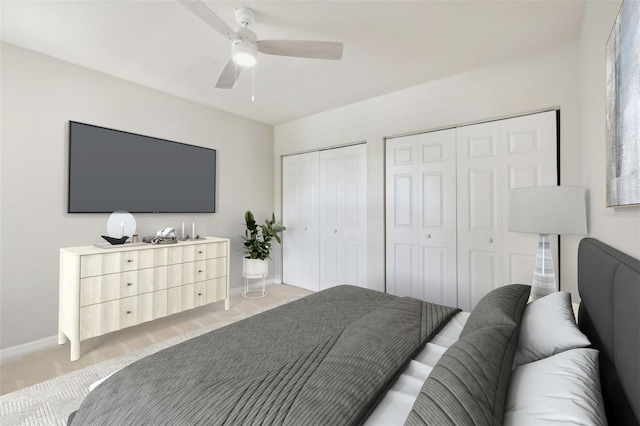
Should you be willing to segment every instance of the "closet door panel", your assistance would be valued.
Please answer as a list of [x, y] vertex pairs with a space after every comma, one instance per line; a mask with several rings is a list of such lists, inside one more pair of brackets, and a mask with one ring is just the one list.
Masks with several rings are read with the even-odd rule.
[[362, 144], [353, 146], [320, 151], [320, 288], [323, 289], [343, 284], [348, 284], [366, 287], [366, 145]]
[[[419, 156], [417, 135], [413, 135], [386, 140], [386, 147], [386, 283], [386, 293], [401, 296], [414, 296], [415, 290], [420, 284], [418, 267], [419, 263], [417, 246], [419, 241], [418, 206], [419, 202], [418, 191], [418, 166]], [[422, 298], [422, 289], [415, 297]]]
[[[508, 232], [508, 204], [509, 190], [513, 188], [536, 186], [555, 186], [557, 182], [557, 136], [556, 111], [547, 112], [458, 128], [458, 215], [460, 222], [458, 237], [459, 306], [466, 310], [472, 309], [483, 296], [496, 287], [511, 283], [531, 283], [533, 273], [538, 235]], [[553, 238], [553, 251], [557, 254], [557, 238]]]
[[320, 290], [341, 284], [344, 273], [344, 247], [342, 241], [342, 216], [344, 212], [344, 184], [343, 179], [344, 159], [339, 149], [320, 151], [320, 286]]
[[343, 254], [344, 268], [343, 277], [344, 283], [367, 288], [367, 161], [367, 144], [360, 144], [340, 149], [344, 160], [344, 172], [343, 176], [344, 188], [344, 212], [342, 216], [343, 224], [342, 238], [344, 250]]
[[332, 286], [339, 285], [341, 281], [341, 272], [342, 267], [341, 263], [342, 246], [337, 238], [327, 237], [322, 237], [324, 241], [323, 248], [321, 252], [321, 289], [327, 288]]
[[422, 299], [423, 291], [419, 281], [415, 276], [417, 251], [417, 245], [396, 243], [391, 246], [391, 256], [387, 256], [388, 260], [388, 265], [392, 265], [391, 272], [393, 275], [389, 276], [389, 268], [387, 274], [387, 293], [399, 296], [410, 296]]
[[496, 272], [502, 270], [502, 189], [500, 122], [490, 122], [458, 128], [456, 135], [458, 152], [457, 161], [458, 172], [457, 187], [458, 231], [457, 235], [458, 247], [458, 306], [466, 311], [470, 311], [485, 293], [503, 284], [502, 276]]
[[455, 128], [418, 135], [418, 144], [420, 156], [418, 168], [420, 177], [418, 199], [420, 203], [419, 208], [419, 279], [422, 289], [422, 300], [453, 306], [457, 305], [456, 225], [456, 149]]
[[387, 240], [387, 293], [414, 297], [424, 300], [453, 306], [457, 305], [456, 268], [456, 183], [455, 164], [456, 158], [455, 129], [439, 131], [387, 140], [386, 156]]
[[[542, 113], [508, 119], [501, 122], [502, 139], [505, 143], [503, 149], [503, 172], [507, 177], [507, 181], [503, 189], [504, 240], [504, 261], [502, 274], [506, 283], [531, 283], [535, 262], [538, 235], [512, 232], [508, 232], [508, 190], [515, 188], [538, 186], [557, 186], [557, 127], [556, 110]], [[551, 247], [554, 254], [554, 267], [558, 276], [558, 236], [551, 236]]]
[[287, 227], [287, 231], [283, 235], [283, 282], [315, 291], [319, 290], [319, 172], [319, 152], [310, 153], [283, 157], [283, 225]]
[[443, 249], [422, 246], [422, 260], [423, 288], [422, 300], [445, 300], [447, 296], [447, 281], [445, 278], [445, 253], [447, 252]]
[[[366, 276], [366, 270], [362, 270], [366, 264], [366, 247], [360, 240], [345, 240], [345, 283], [363, 283]], [[359, 286], [366, 287], [363, 284]]]
[[483, 296], [495, 288], [495, 284], [498, 280], [497, 276], [499, 259], [500, 254], [495, 251], [487, 251], [471, 250], [469, 254], [469, 272], [468, 281], [470, 284], [468, 288], [468, 293], [463, 295], [462, 300], [470, 301], [470, 306], [475, 306]]

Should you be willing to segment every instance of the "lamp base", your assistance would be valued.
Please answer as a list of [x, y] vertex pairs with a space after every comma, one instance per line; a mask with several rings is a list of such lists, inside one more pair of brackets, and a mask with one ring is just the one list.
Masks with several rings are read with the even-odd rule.
[[537, 254], [534, 272], [531, 294], [531, 299], [534, 300], [557, 291], [552, 253], [550, 246], [549, 234], [540, 234], [539, 238]]

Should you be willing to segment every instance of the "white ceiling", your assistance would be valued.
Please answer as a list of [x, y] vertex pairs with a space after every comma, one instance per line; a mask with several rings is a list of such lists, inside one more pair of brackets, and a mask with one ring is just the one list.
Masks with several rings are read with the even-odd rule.
[[285, 39], [343, 41], [344, 55], [341, 61], [307, 59], [260, 55], [255, 70], [255, 102], [251, 102], [251, 73], [244, 71], [236, 90], [215, 89], [215, 84], [230, 55], [230, 42], [174, 0], [99, 1], [59, 1], [1, 0], [2, 40], [29, 49], [168, 93], [269, 124], [278, 124], [476, 68], [508, 60], [570, 42], [579, 38], [585, 1], [506, 0], [497, 1], [206, 1], [207, 6], [235, 29], [234, 11], [237, 6], [248, 6], [256, 12], [256, 23], [252, 28], [260, 39]]

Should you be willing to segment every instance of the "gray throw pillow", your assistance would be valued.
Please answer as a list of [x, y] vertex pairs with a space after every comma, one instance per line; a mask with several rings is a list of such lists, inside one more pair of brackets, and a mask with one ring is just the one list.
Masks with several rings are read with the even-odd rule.
[[529, 285], [515, 284], [511, 284], [494, 289], [482, 298], [471, 313], [461, 333], [460, 338], [472, 332], [485, 327], [497, 325], [507, 325], [518, 326], [521, 317], [528, 300], [531, 287]]
[[442, 426], [473, 425], [477, 426], [488, 425], [502, 425], [505, 403], [517, 338], [517, 325], [497, 325], [480, 329], [469, 333], [456, 342], [446, 351], [425, 382], [404, 425], [435, 425]]

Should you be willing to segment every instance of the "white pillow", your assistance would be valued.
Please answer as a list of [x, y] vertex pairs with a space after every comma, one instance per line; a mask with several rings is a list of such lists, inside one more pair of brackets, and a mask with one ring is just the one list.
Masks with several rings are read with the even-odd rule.
[[514, 361], [514, 368], [521, 365], [544, 358], [571, 349], [590, 346], [590, 341], [577, 327], [571, 302], [571, 295], [567, 292], [556, 292], [536, 300], [526, 306], [521, 320], [518, 341]]
[[587, 425], [607, 425], [600, 384], [598, 360], [598, 351], [593, 349], [575, 349], [566, 351], [548, 358], [523, 365], [512, 371], [505, 409], [504, 426]]

